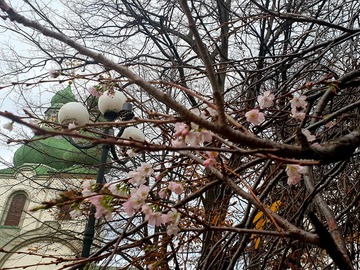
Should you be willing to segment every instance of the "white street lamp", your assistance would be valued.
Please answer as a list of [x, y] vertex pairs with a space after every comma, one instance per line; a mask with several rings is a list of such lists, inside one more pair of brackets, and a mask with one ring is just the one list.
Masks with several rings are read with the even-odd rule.
[[85, 106], [78, 102], [71, 102], [64, 104], [60, 109], [58, 113], [58, 120], [60, 124], [67, 125], [71, 123], [73, 123], [76, 125], [84, 125], [88, 123], [89, 121], [89, 114]]
[[122, 139], [133, 140], [143, 142], [145, 141], [145, 136], [143, 132], [139, 129], [135, 127], [126, 127], [121, 136]]
[[107, 114], [118, 114], [120, 110], [122, 110], [125, 103], [127, 99], [125, 95], [121, 92], [116, 90], [107, 90], [99, 97], [98, 104], [99, 111], [107, 118]]
[[[125, 95], [119, 91], [113, 90], [107, 90], [99, 97], [98, 104], [99, 110], [106, 119], [110, 121], [113, 121], [118, 118], [124, 121], [132, 119], [134, 115], [132, 112], [132, 108], [131, 104], [126, 102], [127, 99]], [[58, 120], [60, 124], [66, 125], [73, 123], [76, 125], [86, 125], [89, 121], [89, 114], [86, 108], [81, 103], [75, 102], [69, 102], [61, 107], [58, 113]], [[95, 207], [91, 207], [89, 218], [84, 232], [83, 247], [81, 256], [85, 258], [89, 257], [95, 231]], [[121, 163], [117, 157], [114, 145], [107, 144], [103, 144], [103, 148], [102, 152], [101, 161], [96, 182], [97, 186], [104, 183], [105, 168], [106, 168], [108, 154], [110, 149], [115, 161]], [[117, 137], [129, 140], [134, 140], [142, 142], [145, 142], [145, 137], [141, 130], [135, 127], [121, 127]], [[81, 146], [76, 144], [70, 138], [69, 142], [73, 145], [79, 148], [90, 148], [96, 146], [91, 144], [87, 146]], [[106, 127], [104, 134], [105, 137], [112, 133], [112, 128]], [[80, 267], [82, 270], [84, 267]]]

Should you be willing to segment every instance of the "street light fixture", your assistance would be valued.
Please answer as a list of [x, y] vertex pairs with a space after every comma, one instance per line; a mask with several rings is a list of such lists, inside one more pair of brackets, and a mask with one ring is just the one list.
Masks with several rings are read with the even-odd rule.
[[[125, 121], [132, 119], [134, 115], [132, 111], [132, 107], [130, 103], [126, 102], [126, 97], [122, 92], [115, 90], [107, 90], [99, 97], [98, 104], [99, 110], [108, 121], [113, 121], [118, 118]], [[87, 109], [81, 103], [75, 102], [69, 102], [61, 107], [58, 113], [58, 120], [60, 124], [66, 125], [73, 123], [76, 125], [84, 125], [88, 123], [90, 118]], [[92, 205], [84, 234], [81, 257], [86, 258], [90, 257], [90, 251], [95, 232], [95, 216], [96, 208]], [[113, 156], [114, 160], [119, 162], [119, 158], [117, 157], [115, 149], [113, 145], [103, 144], [100, 164], [96, 182], [96, 186], [101, 186], [104, 182], [104, 178], [108, 154], [110, 149]], [[135, 127], [122, 127], [116, 137], [123, 139], [130, 139], [143, 142], [146, 140], [141, 130]], [[96, 146], [96, 145], [81, 146], [70, 140], [71, 144], [79, 148], [88, 148]], [[112, 128], [107, 127], [103, 135], [106, 136], [113, 133]]]

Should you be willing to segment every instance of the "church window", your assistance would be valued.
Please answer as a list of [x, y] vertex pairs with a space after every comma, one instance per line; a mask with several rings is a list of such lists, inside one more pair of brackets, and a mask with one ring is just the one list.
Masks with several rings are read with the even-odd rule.
[[25, 206], [27, 198], [26, 194], [22, 193], [15, 193], [10, 198], [4, 220], [3, 225], [6, 226], [19, 226], [21, 219]]

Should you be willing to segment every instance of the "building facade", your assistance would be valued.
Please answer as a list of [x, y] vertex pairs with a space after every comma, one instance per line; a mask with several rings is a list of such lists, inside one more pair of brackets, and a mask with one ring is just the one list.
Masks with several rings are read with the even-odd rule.
[[[70, 265], [74, 263], [73, 259], [79, 256], [81, 252], [83, 233], [86, 222], [86, 216], [75, 220], [71, 219], [70, 213], [70, 205], [66, 203], [57, 205], [50, 208], [44, 207], [44, 202], [52, 201], [64, 192], [80, 190], [81, 184], [85, 179], [95, 179], [97, 172], [101, 150], [101, 146], [88, 149], [79, 149], [69, 142], [69, 138], [61, 137], [52, 137], [48, 138], [34, 135], [30, 141], [19, 148], [15, 153], [13, 159], [14, 167], [0, 170], [0, 269], [17, 268], [44, 270], [49, 269], [58, 269], [65, 265]], [[51, 106], [47, 112], [47, 118], [55, 122], [58, 109], [64, 104], [76, 100], [69, 86], [54, 96], [51, 102]], [[48, 125], [44, 128], [55, 128]]]

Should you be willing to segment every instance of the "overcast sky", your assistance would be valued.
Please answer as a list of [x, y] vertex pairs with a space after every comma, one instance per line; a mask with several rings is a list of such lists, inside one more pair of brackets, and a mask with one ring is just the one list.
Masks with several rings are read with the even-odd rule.
[[[9, 119], [0, 116], [0, 133], [6, 135], [4, 136], [0, 136], [0, 166], [1, 168], [11, 163], [13, 154], [20, 145], [12, 144], [8, 145], [6, 136], [15, 136], [24, 132], [23, 127], [16, 124], [14, 126], [14, 130], [11, 132], [3, 128], [4, 124], [9, 123]], [[13, 90], [15, 89], [11, 87], [9, 88], [0, 89], [0, 111], [8, 111], [17, 115], [22, 114], [24, 106], [22, 100], [23, 100], [19, 92]], [[3, 54], [8, 54], [8, 48], [12, 48], [16, 51], [22, 53], [27, 50], [26, 45], [17, 35], [9, 31], [4, 31], [5, 22], [1, 19], [0, 24], [0, 48], [1, 52], [0, 56]], [[0, 73], [6, 73], [7, 69], [7, 64], [2, 56], [0, 59]], [[24, 1], [14, 0], [16, 1], [11, 1], [11, 5], [17, 10], [24, 5]], [[0, 86], [8, 85], [10, 81], [6, 81], [3, 77], [0, 77]], [[36, 98], [36, 93], [28, 93], [34, 98]], [[17, 78], [12, 78], [11, 82], [17, 81]], [[29, 129], [24, 131], [29, 133]], [[7, 164], [3, 164], [4, 160]]]

